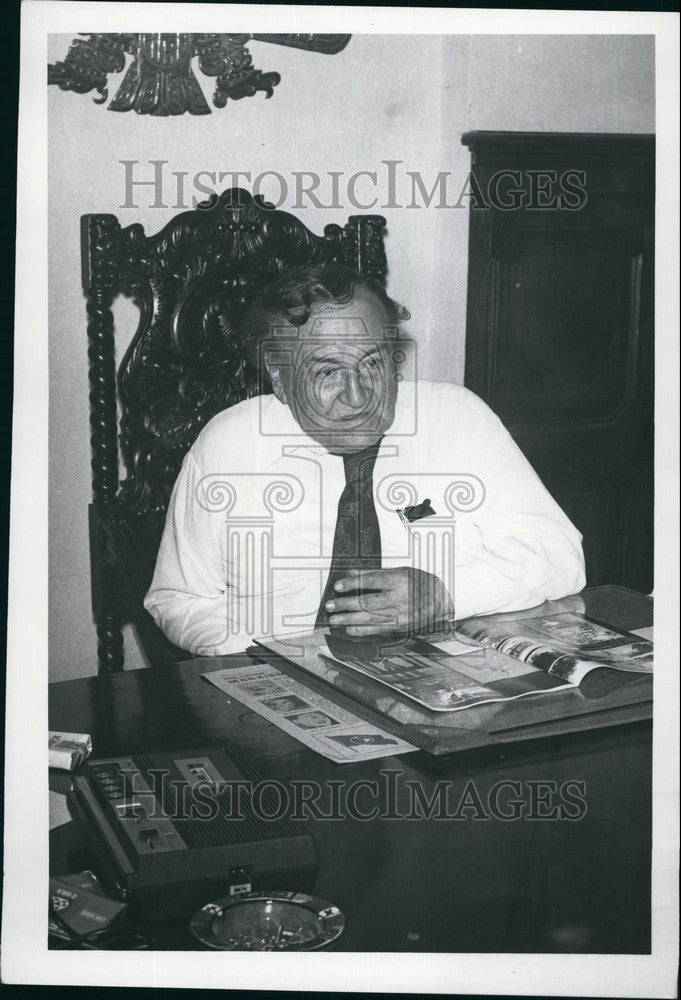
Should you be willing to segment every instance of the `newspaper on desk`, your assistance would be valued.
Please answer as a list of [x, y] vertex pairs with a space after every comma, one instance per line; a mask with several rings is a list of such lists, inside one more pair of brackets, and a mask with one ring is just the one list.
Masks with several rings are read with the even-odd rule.
[[305, 745], [336, 763], [374, 759], [415, 751], [417, 747], [365, 721], [270, 665], [255, 664], [246, 666], [207, 672], [202, 676], [221, 690]]

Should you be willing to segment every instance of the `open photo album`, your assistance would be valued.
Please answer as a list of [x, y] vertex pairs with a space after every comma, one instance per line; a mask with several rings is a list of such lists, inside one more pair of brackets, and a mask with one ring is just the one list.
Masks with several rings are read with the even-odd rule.
[[326, 661], [362, 674], [432, 711], [452, 713], [492, 702], [500, 702], [577, 687], [594, 670], [610, 672], [613, 686], [624, 685], [639, 675], [653, 673], [653, 643], [648, 638], [615, 629], [579, 612], [567, 611], [533, 617], [504, 615], [480, 617], [463, 621], [446, 632], [426, 637], [393, 637], [356, 640], [331, 629], [285, 637], [269, 637], [258, 640], [257, 644], [305, 668], [310, 665], [310, 655], [296, 655], [297, 646], [317, 645], [317, 655]]

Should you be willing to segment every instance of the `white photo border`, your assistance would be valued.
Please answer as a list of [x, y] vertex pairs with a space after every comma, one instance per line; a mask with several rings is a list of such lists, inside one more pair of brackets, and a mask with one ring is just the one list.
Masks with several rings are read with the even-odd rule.
[[656, 452], [655, 637], [658, 668], [655, 684], [652, 955], [372, 954], [323, 953], [254, 955], [245, 953], [127, 952], [123, 963], [116, 953], [47, 951], [48, 814], [47, 763], [47, 687], [48, 504], [47, 155], [47, 91], [45, 74], [48, 33], [89, 31], [119, 31], [134, 21], [135, 30], [157, 30], [162, 18], [164, 30], [213, 30], [223, 8], [214, 4], [24, 2], [22, 14], [18, 187], [14, 433], [12, 467], [8, 644], [5, 869], [2, 978], [4, 983], [387, 992], [661, 997], [674, 996], [678, 940], [678, 582], [678, 288], [679, 88], [678, 14], [566, 11], [311, 7], [228, 5], [230, 29], [273, 31], [296, 29], [386, 34], [655, 34], [656, 40], [657, 145], [656, 272]]

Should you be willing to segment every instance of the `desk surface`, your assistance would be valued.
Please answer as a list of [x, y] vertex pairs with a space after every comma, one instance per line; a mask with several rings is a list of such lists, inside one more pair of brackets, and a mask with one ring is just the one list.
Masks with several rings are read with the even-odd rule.
[[[645, 722], [461, 753], [437, 762], [424, 753], [357, 764], [335, 765], [315, 754], [200, 678], [204, 671], [244, 660], [239, 657], [216, 661], [196, 660], [176, 665], [58, 683], [50, 685], [50, 729], [92, 733], [96, 756], [229, 744], [248, 750], [263, 776], [286, 782], [304, 779], [321, 783], [343, 780], [344, 790], [360, 779], [376, 781], [381, 802], [388, 784], [394, 780], [400, 812], [408, 812], [407, 799], [416, 782], [429, 798], [443, 781], [450, 814], [455, 813], [465, 791], [474, 805], [458, 818], [308, 820], [321, 861], [314, 894], [338, 905], [347, 914], [346, 932], [332, 947], [349, 951], [644, 953], [650, 951], [651, 725]], [[51, 831], [51, 870], [54, 875], [93, 866], [87, 847], [75, 822]], [[565, 800], [560, 790], [568, 782], [583, 782], [585, 808], [571, 808], [577, 819], [530, 818]], [[189, 949], [195, 947], [184, 923], [156, 927], [156, 948]], [[501, 782], [516, 782], [501, 794], [502, 811], [513, 812], [509, 799], [518, 798], [522, 815], [515, 820], [495, 817], [489, 794]], [[632, 629], [652, 624], [652, 606], [639, 600], [635, 617], [619, 623]], [[360, 810], [368, 810], [377, 802], [373, 789], [356, 799]], [[612, 588], [591, 592], [601, 601], [619, 599]]]

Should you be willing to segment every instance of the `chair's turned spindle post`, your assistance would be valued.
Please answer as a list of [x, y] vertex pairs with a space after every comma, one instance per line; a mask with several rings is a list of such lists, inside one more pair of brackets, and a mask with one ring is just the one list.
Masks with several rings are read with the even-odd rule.
[[96, 629], [98, 640], [97, 650], [100, 674], [116, 673], [123, 671], [124, 659], [124, 645], [120, 619], [116, 616], [106, 616], [98, 622]]
[[108, 673], [122, 670], [124, 661], [122, 632], [119, 616], [111, 611], [111, 596], [108, 592], [104, 543], [101, 535], [99, 515], [116, 500], [119, 483], [114, 326], [112, 307], [116, 279], [115, 238], [120, 226], [114, 216], [86, 216], [83, 220], [84, 261], [83, 284], [86, 296], [89, 373], [90, 428], [92, 484], [91, 539], [99, 554], [98, 566], [93, 568], [93, 603], [97, 626], [99, 671]]
[[113, 297], [110, 289], [93, 289], [88, 293], [87, 312], [89, 321], [87, 326], [90, 394], [91, 461], [93, 502], [105, 507], [115, 499], [118, 488], [118, 459], [113, 318], [111, 307]]
[[384, 246], [384, 237], [386, 222], [384, 217], [376, 215], [364, 215], [360, 216], [351, 216], [343, 230], [343, 246], [345, 262], [351, 267], [385, 284], [387, 272], [387, 263]]

